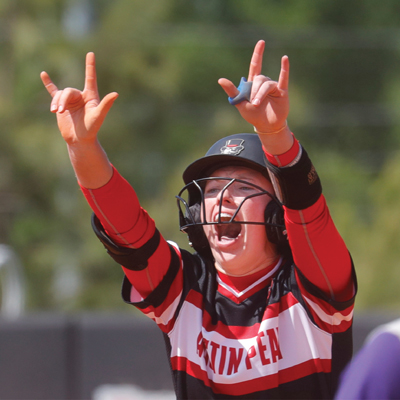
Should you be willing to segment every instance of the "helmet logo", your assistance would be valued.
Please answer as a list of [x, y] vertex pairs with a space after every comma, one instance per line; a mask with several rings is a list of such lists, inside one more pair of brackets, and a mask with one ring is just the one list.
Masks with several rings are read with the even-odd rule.
[[225, 146], [223, 146], [220, 150], [221, 154], [234, 155], [238, 155], [243, 151], [245, 147], [243, 146], [244, 140], [242, 139], [229, 139], [231, 140], [227, 140]]

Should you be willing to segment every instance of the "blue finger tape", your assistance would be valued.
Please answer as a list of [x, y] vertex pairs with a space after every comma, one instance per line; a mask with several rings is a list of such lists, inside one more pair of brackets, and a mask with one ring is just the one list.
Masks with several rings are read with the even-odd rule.
[[228, 100], [231, 105], [235, 105], [245, 100], [250, 101], [251, 90], [253, 82], [247, 82], [246, 78], [242, 77], [239, 85], [237, 89], [239, 90], [239, 94], [236, 96], [232, 98], [233, 97], [228, 97]]

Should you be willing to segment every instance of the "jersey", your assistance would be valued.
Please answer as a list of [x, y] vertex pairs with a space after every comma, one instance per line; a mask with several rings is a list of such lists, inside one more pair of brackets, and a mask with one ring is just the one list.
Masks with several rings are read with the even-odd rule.
[[376, 329], [370, 334], [361, 350], [357, 354], [352, 361], [346, 368], [342, 375], [340, 385], [335, 397], [335, 399], [396, 399], [400, 397], [400, 318], [390, 323], [381, 326]]
[[[210, 262], [181, 250], [181, 257], [173, 256], [169, 272], [176, 277], [182, 268], [183, 289], [171, 305], [168, 299], [171, 279], [167, 274], [152, 298], [137, 302], [131, 302], [132, 284], [125, 278], [122, 294], [125, 301], [136, 306], [146, 315], [154, 319], [164, 332], [172, 368], [177, 398], [189, 399], [240, 398], [275, 399], [280, 398], [313, 399], [331, 398], [337, 376], [348, 360], [352, 350], [351, 330], [352, 310], [352, 301], [341, 303], [332, 302], [297, 272], [292, 260], [280, 261], [270, 273], [239, 293], [219, 277]], [[171, 244], [171, 252], [176, 252]], [[332, 359], [340, 361], [332, 364]]]
[[[123, 298], [156, 322], [165, 335], [176, 394], [179, 399], [232, 398], [333, 398], [339, 373], [352, 356], [351, 330], [356, 280], [350, 256], [331, 219], [323, 195], [304, 210], [285, 209], [285, 220], [293, 255], [240, 283], [215, 270], [212, 260], [190, 253], [167, 241], [159, 234], [153, 222], [139, 204], [135, 196], [127, 197], [128, 186], [115, 171], [109, 184], [98, 190], [83, 190], [96, 215], [94, 229], [113, 258], [118, 260], [124, 270]], [[130, 218], [122, 217], [134, 209]], [[135, 229], [128, 229], [133, 220]]]

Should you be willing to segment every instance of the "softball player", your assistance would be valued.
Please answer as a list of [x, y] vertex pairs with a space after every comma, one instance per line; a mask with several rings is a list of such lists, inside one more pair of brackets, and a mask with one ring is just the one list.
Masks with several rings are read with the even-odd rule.
[[125, 274], [122, 293], [124, 299], [155, 321], [164, 334], [177, 398], [182, 399], [240, 398], [244, 399], [289, 398], [319, 399], [333, 397], [340, 372], [352, 356], [351, 330], [356, 281], [350, 255], [331, 218], [322, 191], [319, 177], [305, 150], [291, 132], [286, 122], [289, 111], [288, 85], [289, 81], [289, 62], [286, 56], [282, 58], [279, 78], [277, 82], [261, 74], [265, 42], [259, 41], [255, 46], [247, 79], [243, 79], [238, 88], [229, 80], [220, 78], [219, 83], [244, 119], [254, 127], [256, 133], [234, 134], [215, 143], [204, 156], [188, 166], [183, 175], [185, 186], [177, 196], [181, 230], [187, 234], [195, 252], [191, 253], [164, 239], [147, 213], [140, 205], [133, 189], [109, 161], [97, 138], [98, 130], [118, 94], [112, 92], [100, 100], [97, 88], [94, 54], [87, 54], [85, 87], [83, 91], [70, 88], [59, 90], [44, 71], [40, 77], [52, 97], [51, 111], [56, 113], [59, 129], [68, 146], [71, 161], [81, 188], [94, 213], [92, 221], [94, 230], [112, 258], [121, 265]]

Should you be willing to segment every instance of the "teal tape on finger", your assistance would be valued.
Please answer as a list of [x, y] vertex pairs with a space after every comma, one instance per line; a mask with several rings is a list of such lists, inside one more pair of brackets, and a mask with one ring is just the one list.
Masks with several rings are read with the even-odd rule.
[[245, 100], [250, 101], [251, 90], [253, 82], [249, 82], [245, 79], [247, 78], [242, 77], [240, 83], [238, 87], [239, 93], [238, 95], [232, 98], [233, 97], [228, 97], [228, 100], [231, 105], [235, 105]]

